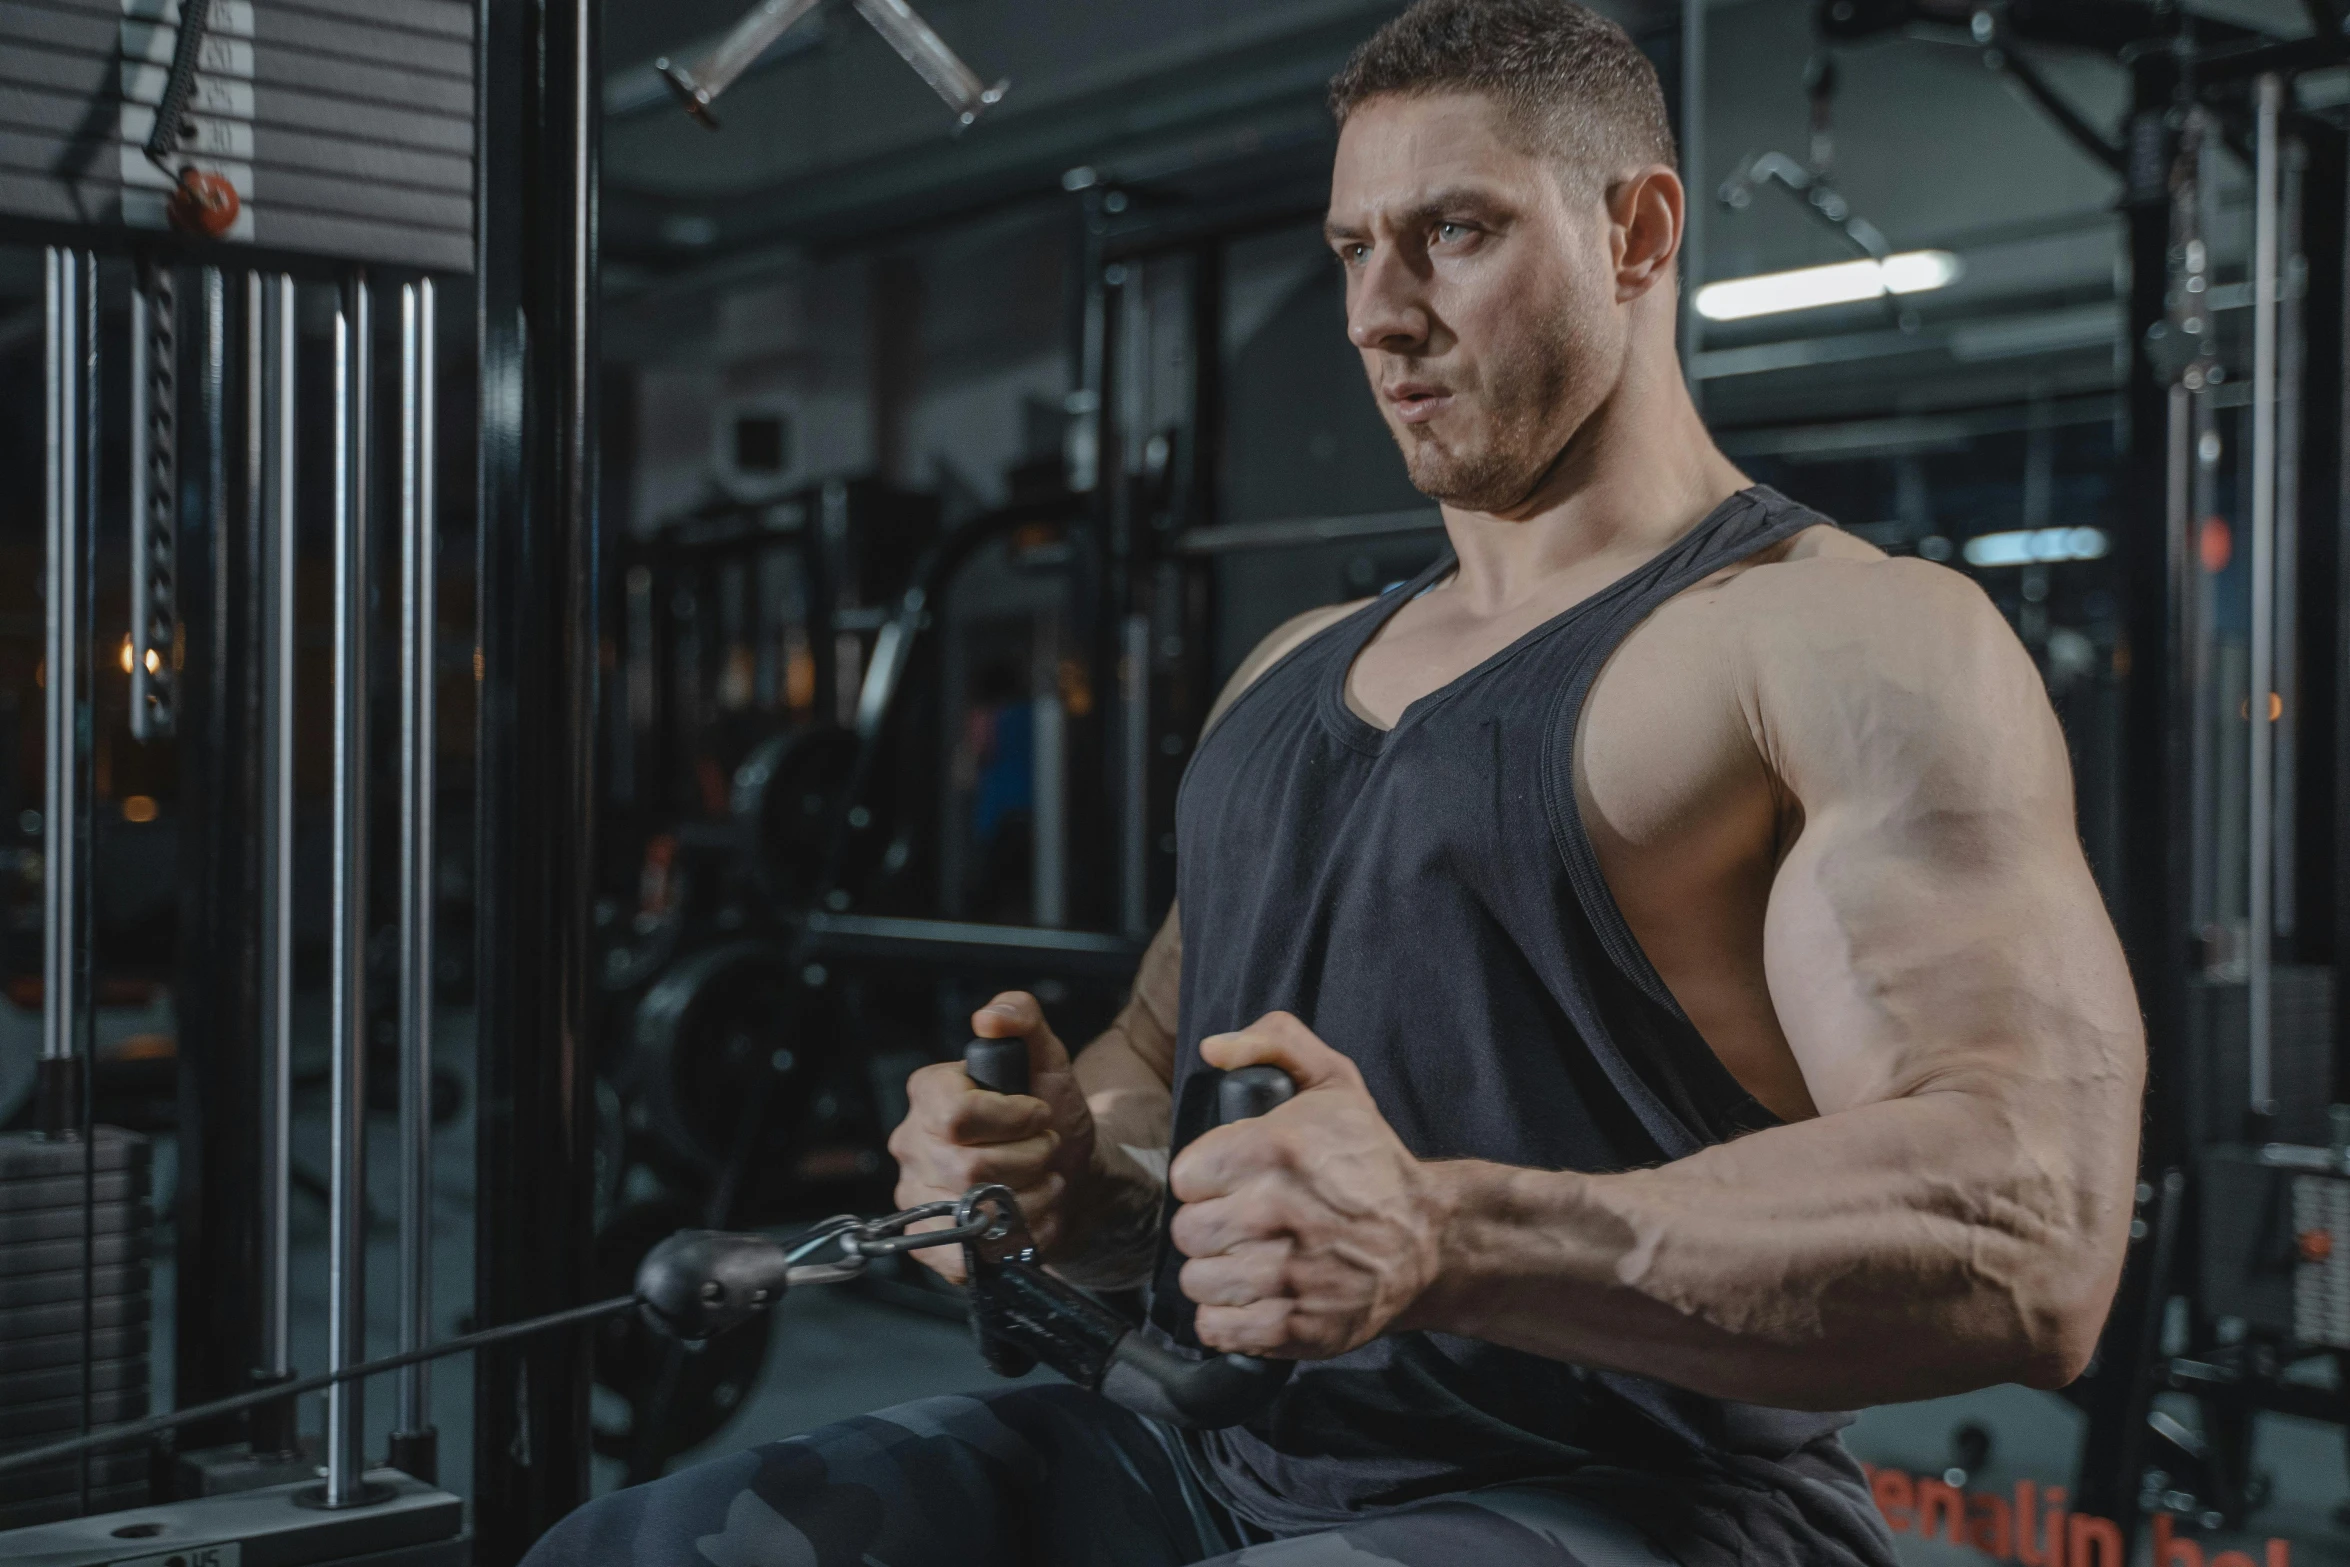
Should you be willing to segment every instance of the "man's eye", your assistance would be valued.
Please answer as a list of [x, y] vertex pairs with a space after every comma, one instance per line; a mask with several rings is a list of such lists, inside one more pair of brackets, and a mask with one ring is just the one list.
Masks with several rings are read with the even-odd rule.
[[1369, 246], [1358, 243], [1350, 243], [1338, 247], [1338, 255], [1344, 265], [1352, 267], [1361, 265], [1369, 253]]
[[1467, 225], [1451, 222], [1446, 222], [1436, 225], [1435, 234], [1438, 243], [1451, 243], [1464, 238], [1471, 232]]

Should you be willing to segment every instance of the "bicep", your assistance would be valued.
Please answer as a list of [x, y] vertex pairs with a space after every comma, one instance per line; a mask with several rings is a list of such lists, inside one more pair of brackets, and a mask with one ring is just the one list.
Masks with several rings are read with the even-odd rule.
[[2140, 1070], [2135, 1000], [2112, 928], [2077, 843], [2067, 752], [2035, 670], [2001, 619], [1971, 588], [1937, 585], [1899, 621], [1909, 635], [1864, 636], [1844, 648], [1866, 662], [1761, 669], [1760, 703], [1770, 730], [1774, 765], [1802, 807], [1802, 826], [1775, 876], [1765, 923], [1765, 974], [1787, 1038], [1822, 1113], [1944, 1089], [1982, 1090], [2006, 1101], [2021, 1093], [2110, 1124], [2118, 1097], [2134, 1098]]

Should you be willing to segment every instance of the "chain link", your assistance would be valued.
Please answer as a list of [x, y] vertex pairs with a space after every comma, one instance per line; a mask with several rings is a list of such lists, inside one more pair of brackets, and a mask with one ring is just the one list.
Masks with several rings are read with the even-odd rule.
[[861, 1276], [873, 1259], [982, 1238], [997, 1221], [993, 1214], [983, 1214], [963, 1224], [911, 1234], [908, 1227], [930, 1219], [953, 1218], [958, 1201], [944, 1200], [915, 1206], [871, 1221], [844, 1214], [822, 1221], [787, 1253], [787, 1285], [842, 1282]]

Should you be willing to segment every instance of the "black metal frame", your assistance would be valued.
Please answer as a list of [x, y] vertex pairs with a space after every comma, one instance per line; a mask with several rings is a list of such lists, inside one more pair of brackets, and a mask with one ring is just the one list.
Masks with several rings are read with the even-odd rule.
[[[189, 671], [179, 716], [182, 805], [194, 841], [192, 874], [182, 876], [178, 984], [178, 1266], [175, 1403], [184, 1407], [245, 1392], [262, 1365], [259, 1255], [263, 1172], [251, 1118], [262, 1094], [262, 722], [264, 541], [255, 473], [231, 441], [243, 395], [244, 292], [222, 284], [220, 340], [190, 357], [204, 368], [193, 390], [199, 441], [181, 443], [201, 453], [207, 505], [182, 512], [182, 625]], [[180, 290], [183, 342], [210, 336], [205, 288]], [[183, 1433], [183, 1449], [242, 1439], [242, 1422], [221, 1421]]]
[[[600, 12], [593, 0], [558, 0], [532, 8], [482, 0], [477, 197], [478, 219], [480, 719], [476, 817], [479, 1071], [476, 1321], [506, 1323], [572, 1306], [586, 1297], [594, 1183], [589, 909], [598, 789], [599, 622], [603, 547], [598, 518], [597, 188], [600, 136]], [[474, 1523], [478, 1562], [508, 1564], [588, 1495], [590, 1352], [585, 1334], [565, 1333], [504, 1345], [476, 1357]]]

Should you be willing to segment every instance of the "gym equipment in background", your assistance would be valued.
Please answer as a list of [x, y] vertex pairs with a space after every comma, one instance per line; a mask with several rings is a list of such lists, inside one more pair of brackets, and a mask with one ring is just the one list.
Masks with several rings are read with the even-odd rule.
[[[819, 0], [762, 0], [708, 53], [689, 67], [658, 59], [654, 66], [687, 113], [710, 130], [720, 126], [710, 106], [789, 29], [818, 8]], [[957, 114], [957, 130], [970, 127], [985, 110], [1001, 100], [1009, 86], [1008, 78], [986, 86], [904, 0], [853, 0], [857, 11]]]
[[[1294, 1363], [1235, 1355], [1193, 1354], [1159, 1344], [1121, 1314], [1042, 1269], [1010, 1191], [984, 1184], [951, 1201], [926, 1204], [871, 1221], [839, 1216], [788, 1242], [763, 1234], [684, 1229], [651, 1247], [626, 1294], [206, 1406], [0, 1455], [0, 1489], [24, 1473], [40, 1473], [274, 1396], [286, 1397], [506, 1341], [594, 1323], [607, 1345], [629, 1341], [639, 1325], [712, 1356], [740, 1395], [763, 1358], [773, 1309], [793, 1286], [853, 1281], [877, 1260], [939, 1245], [963, 1245], [970, 1281], [966, 1293], [971, 1324], [989, 1364], [1001, 1374], [1020, 1376], [1039, 1363], [1135, 1411], [1191, 1429], [1221, 1429], [1262, 1415], [1287, 1381]], [[355, 1555], [363, 1538], [375, 1547], [426, 1546], [413, 1561], [439, 1563], [441, 1531], [459, 1504], [389, 1468], [364, 1476], [382, 1494], [369, 1506], [304, 1526], [298, 1499], [282, 1486], [0, 1533], [0, 1558], [40, 1560], [52, 1567], [104, 1567], [122, 1560], [123, 1540], [136, 1539], [196, 1562], [217, 1551], [219, 1559], [320, 1560], [286, 1554], [292, 1533], [309, 1531], [298, 1549]], [[1220, 1123], [1266, 1114], [1295, 1095], [1295, 1083], [1277, 1068], [1262, 1065], [1226, 1073], [1216, 1085]], [[975, 1082], [996, 1092], [1024, 1092], [1028, 1081], [1023, 1041], [974, 1041], [965, 1050], [966, 1069]], [[916, 1233], [910, 1226], [944, 1217], [947, 1228]]]

